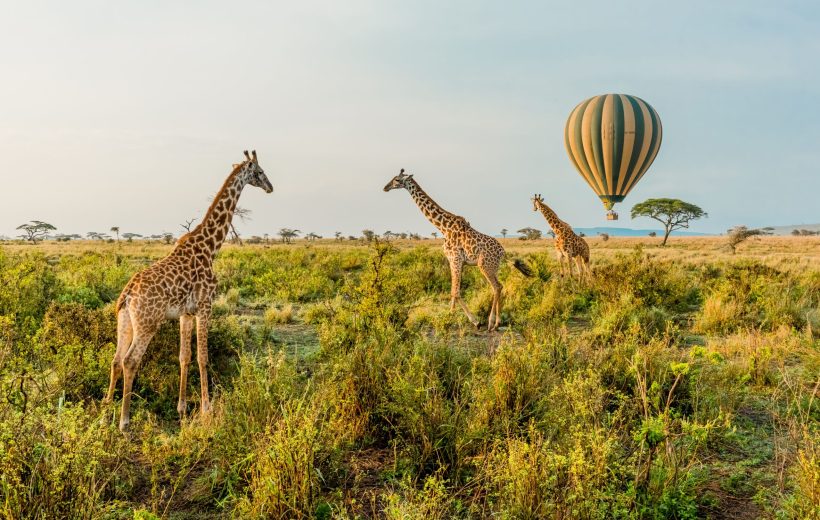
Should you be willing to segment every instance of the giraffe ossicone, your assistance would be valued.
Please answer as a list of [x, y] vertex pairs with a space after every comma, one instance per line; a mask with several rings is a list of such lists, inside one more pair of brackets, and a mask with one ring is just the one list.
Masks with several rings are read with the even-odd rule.
[[178, 411], [182, 417], [186, 412], [187, 373], [191, 358], [191, 338], [195, 321], [197, 340], [197, 360], [200, 373], [201, 411], [206, 414], [210, 409], [208, 390], [207, 364], [208, 358], [207, 345], [208, 327], [213, 299], [216, 289], [216, 277], [213, 270], [214, 257], [223, 244], [241, 193], [246, 185], [251, 185], [271, 194], [273, 187], [259, 164], [255, 150], [250, 154], [244, 150], [245, 161], [235, 165], [198, 226], [178, 240], [172, 252], [147, 268], [135, 274], [125, 286], [116, 304], [117, 322], [117, 349], [112, 361], [109, 388], [105, 401], [112, 402], [118, 379], [123, 376], [123, 397], [119, 426], [124, 431], [130, 422], [130, 405], [133, 382], [143, 356], [160, 325], [169, 318], [180, 318], [180, 378]]

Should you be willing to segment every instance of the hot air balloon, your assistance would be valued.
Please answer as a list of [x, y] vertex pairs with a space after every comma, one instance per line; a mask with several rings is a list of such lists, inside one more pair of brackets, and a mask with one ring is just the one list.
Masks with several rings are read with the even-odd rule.
[[606, 94], [589, 98], [576, 106], [567, 120], [564, 137], [566, 150], [573, 165], [603, 202], [608, 211], [607, 219], [617, 220], [617, 214], [612, 209], [615, 203], [621, 202], [647, 171], [657, 155], [662, 139], [662, 126], [658, 114], [648, 103], [634, 96], [621, 94]]

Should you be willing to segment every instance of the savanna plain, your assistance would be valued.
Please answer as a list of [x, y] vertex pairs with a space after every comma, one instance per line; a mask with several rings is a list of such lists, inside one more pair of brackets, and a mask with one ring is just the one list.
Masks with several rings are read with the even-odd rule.
[[[501, 270], [504, 298], [501, 331], [476, 331], [459, 309], [449, 310], [450, 272], [439, 241], [341, 242], [327, 241], [226, 245], [215, 260], [220, 285], [209, 337], [212, 413], [199, 414], [196, 363], [188, 376], [189, 414], [180, 422], [177, 413], [179, 326], [170, 320], [154, 338], [135, 382], [130, 432], [117, 429], [118, 401], [103, 405], [116, 336], [115, 300], [132, 274], [168, 253], [172, 246], [147, 241], [0, 244], [0, 516], [7, 518], [375, 518], [408, 519], [481, 518], [533, 519], [548, 518], [820, 518], [820, 237], [763, 237], [745, 242], [731, 255], [721, 238], [672, 238], [667, 247], [658, 247], [659, 239], [591, 238], [593, 276], [586, 280], [559, 277], [551, 241], [502, 240], [509, 256], [527, 261], [535, 275], [527, 279], [508, 265]], [[476, 268], [465, 270], [464, 297], [471, 311], [487, 319], [492, 293]]]

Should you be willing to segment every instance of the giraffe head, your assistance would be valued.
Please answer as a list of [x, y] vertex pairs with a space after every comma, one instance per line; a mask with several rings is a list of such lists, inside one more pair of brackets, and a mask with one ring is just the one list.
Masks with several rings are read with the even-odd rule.
[[244, 153], [246, 160], [239, 165], [234, 165], [235, 167], [240, 166], [244, 166], [243, 171], [244, 179], [246, 183], [262, 189], [267, 193], [271, 193], [273, 189], [272, 185], [265, 174], [263, 169], [259, 166], [256, 152], [254, 149], [250, 155], [247, 150]]
[[539, 211], [540, 207], [543, 203], [543, 198], [540, 194], [536, 194], [532, 197], [533, 207], [533, 211]]
[[407, 175], [404, 173], [404, 169], [401, 169], [400, 173], [396, 176], [384, 187], [384, 191], [387, 192], [394, 189], [408, 188], [409, 184], [412, 179], [413, 175]]

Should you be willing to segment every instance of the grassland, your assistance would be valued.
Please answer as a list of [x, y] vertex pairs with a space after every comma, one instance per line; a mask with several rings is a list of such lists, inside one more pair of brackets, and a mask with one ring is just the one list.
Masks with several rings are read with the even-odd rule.
[[[591, 238], [594, 278], [587, 282], [559, 278], [550, 242], [504, 241], [509, 254], [529, 262], [536, 276], [527, 279], [508, 267], [501, 272], [506, 294], [501, 333], [476, 332], [460, 313], [448, 311], [449, 271], [437, 241], [372, 244], [322, 242], [225, 247], [216, 263], [220, 286], [209, 342], [215, 412], [177, 420], [178, 344], [176, 324], [169, 322], [155, 338], [136, 381], [131, 433], [124, 437], [116, 428], [117, 405], [102, 406], [114, 344], [115, 319], [111, 305], [132, 273], [165, 254], [171, 246], [149, 243], [0, 244], [0, 515], [6, 518], [394, 518], [820, 518], [820, 237], [767, 237], [745, 243], [731, 256], [717, 238], [671, 238], [669, 248], [656, 248], [657, 239]], [[472, 310], [485, 317], [492, 297], [478, 271], [469, 269], [464, 284], [465, 299]], [[199, 376], [191, 369], [189, 399], [198, 398]]]

